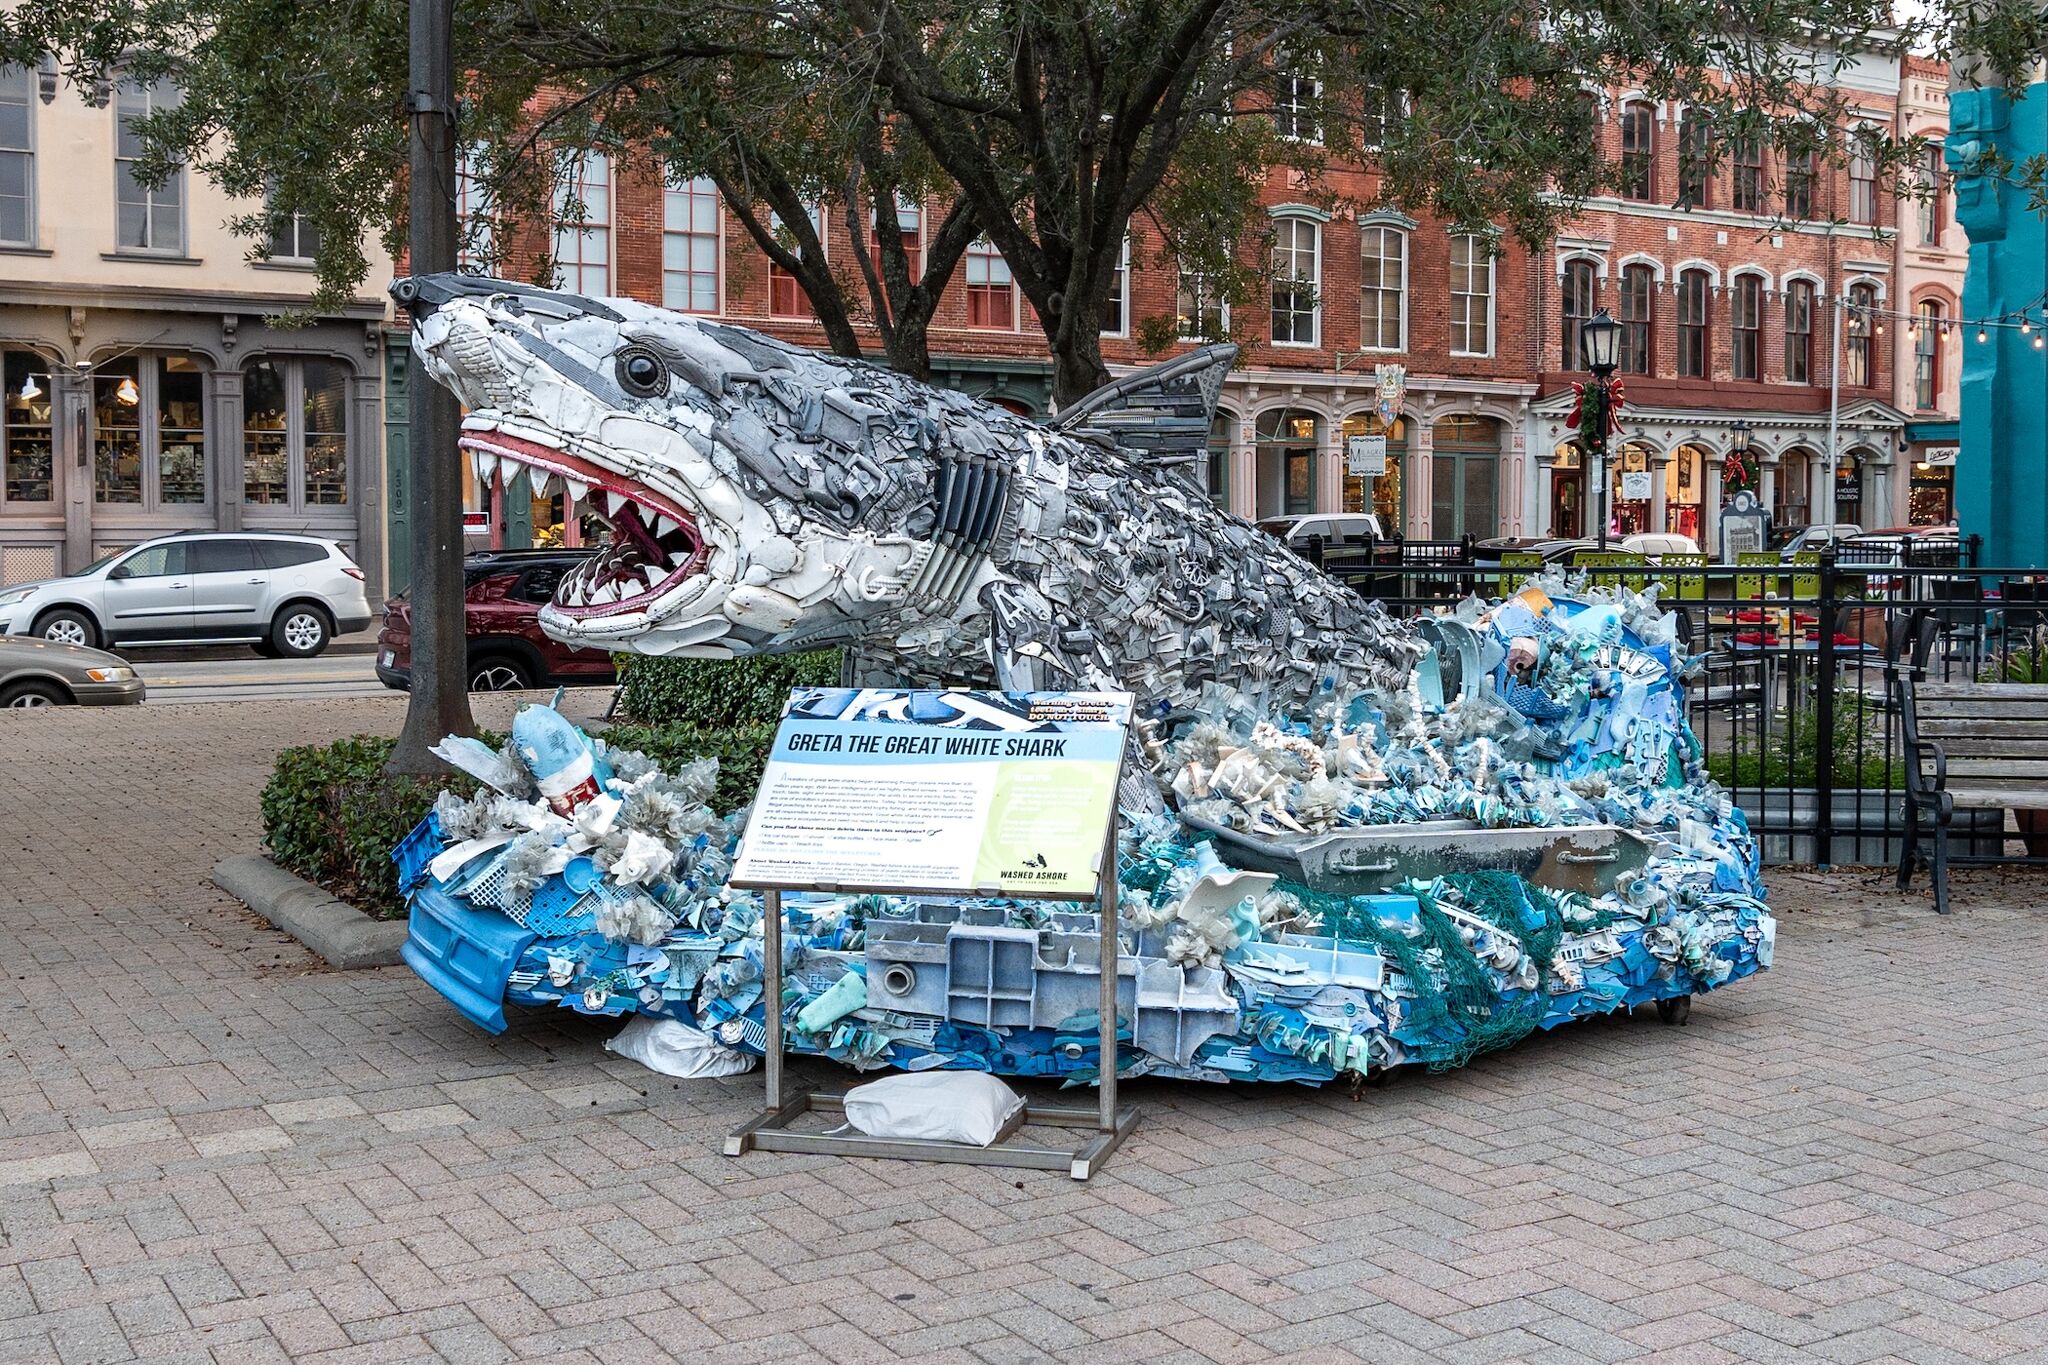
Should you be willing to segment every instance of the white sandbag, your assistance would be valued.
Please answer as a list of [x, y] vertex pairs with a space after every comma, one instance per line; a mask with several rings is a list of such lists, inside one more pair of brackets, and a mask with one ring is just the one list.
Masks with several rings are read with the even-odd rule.
[[1009, 1120], [1024, 1106], [1024, 1100], [1002, 1081], [984, 1072], [923, 1072], [890, 1076], [847, 1091], [843, 1111], [850, 1125], [869, 1136], [959, 1142], [985, 1147], [996, 1140]]
[[720, 1077], [749, 1072], [757, 1066], [759, 1058], [724, 1046], [704, 1032], [678, 1020], [636, 1015], [620, 1033], [605, 1043], [605, 1049], [639, 1062], [663, 1075], [685, 1079]]

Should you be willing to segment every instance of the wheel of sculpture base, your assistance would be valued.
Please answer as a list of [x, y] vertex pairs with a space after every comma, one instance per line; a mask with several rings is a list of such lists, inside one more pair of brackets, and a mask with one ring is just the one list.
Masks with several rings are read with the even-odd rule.
[[1688, 1021], [1691, 1004], [1691, 995], [1684, 995], [1656, 1001], [1657, 1012], [1661, 1022], [1669, 1026], [1682, 1026]]

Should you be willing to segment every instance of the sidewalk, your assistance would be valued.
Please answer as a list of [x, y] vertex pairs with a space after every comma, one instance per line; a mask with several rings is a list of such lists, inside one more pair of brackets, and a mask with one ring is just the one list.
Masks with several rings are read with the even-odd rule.
[[[724, 1159], [718, 1139], [760, 1104], [759, 1076], [676, 1084], [600, 1051], [613, 1025], [565, 1014], [523, 1014], [503, 1037], [482, 1036], [405, 969], [335, 974], [206, 884], [214, 861], [257, 845], [257, 796], [278, 748], [358, 732], [396, 732], [405, 704], [396, 696], [309, 706], [284, 702], [0, 714], [10, 768], [0, 876], [0, 1361], [365, 1361], [1154, 1360], [2048, 1360], [2048, 1162], [2043, 1143], [2048, 880], [1958, 873], [1951, 921], [1871, 873], [1776, 876], [1777, 969], [1698, 1002], [1684, 1030], [1635, 1019], [1579, 1024], [1445, 1076], [1404, 1076], [1362, 1100], [1295, 1087], [1129, 1086], [1146, 1115], [1136, 1135], [1090, 1186], [1048, 1173], [769, 1155]], [[503, 722], [509, 701], [479, 698], [480, 720]]]

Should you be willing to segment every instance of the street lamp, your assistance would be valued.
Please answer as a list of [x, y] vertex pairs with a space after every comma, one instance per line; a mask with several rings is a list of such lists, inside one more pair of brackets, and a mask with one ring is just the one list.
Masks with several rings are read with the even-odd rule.
[[1580, 430], [1588, 454], [1598, 459], [1599, 485], [1597, 545], [1601, 551], [1606, 551], [1608, 540], [1610, 480], [1608, 445], [1608, 428], [1610, 424], [1610, 378], [1616, 368], [1622, 327], [1604, 308], [1580, 326], [1582, 359], [1594, 378], [1582, 391]]

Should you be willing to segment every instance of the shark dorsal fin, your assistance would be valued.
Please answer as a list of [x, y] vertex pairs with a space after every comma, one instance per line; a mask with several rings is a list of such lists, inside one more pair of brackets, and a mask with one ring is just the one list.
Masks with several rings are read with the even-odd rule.
[[1070, 432], [1096, 431], [1108, 434], [1132, 461], [1160, 473], [1179, 472], [1191, 478], [1205, 446], [1223, 383], [1239, 352], [1235, 345], [1224, 343], [1202, 347], [1147, 369], [1113, 380], [1062, 412], [1054, 425]]

